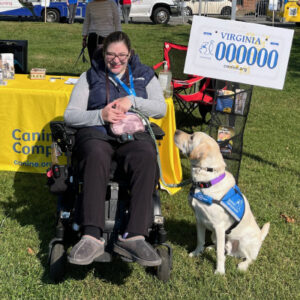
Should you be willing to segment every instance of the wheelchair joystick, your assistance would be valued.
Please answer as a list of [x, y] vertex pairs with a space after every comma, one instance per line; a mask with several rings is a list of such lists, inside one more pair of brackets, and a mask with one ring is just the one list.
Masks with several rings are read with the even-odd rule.
[[52, 168], [54, 178], [59, 178], [61, 174], [60, 173], [60, 169], [58, 165], [53, 165]]

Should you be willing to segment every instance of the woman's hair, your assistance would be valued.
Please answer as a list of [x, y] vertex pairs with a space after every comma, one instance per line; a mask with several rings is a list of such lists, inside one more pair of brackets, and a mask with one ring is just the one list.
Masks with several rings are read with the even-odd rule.
[[107, 36], [104, 40], [103, 45], [103, 54], [104, 56], [106, 52], [108, 47], [111, 43], [120, 42], [122, 42], [127, 46], [129, 54], [131, 51], [131, 43], [129, 38], [127, 34], [121, 31], [115, 31]]

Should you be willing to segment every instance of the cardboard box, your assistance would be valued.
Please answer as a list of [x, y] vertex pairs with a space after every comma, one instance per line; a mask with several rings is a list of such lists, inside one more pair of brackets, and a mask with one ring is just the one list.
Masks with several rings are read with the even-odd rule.
[[14, 79], [15, 70], [14, 69], [14, 55], [11, 53], [0, 53], [0, 68], [2, 71], [3, 76], [3, 80], [8, 79]]
[[46, 69], [38, 68], [33, 68], [32, 70], [31, 68], [30, 75], [30, 79], [39, 80], [44, 80], [46, 77]]

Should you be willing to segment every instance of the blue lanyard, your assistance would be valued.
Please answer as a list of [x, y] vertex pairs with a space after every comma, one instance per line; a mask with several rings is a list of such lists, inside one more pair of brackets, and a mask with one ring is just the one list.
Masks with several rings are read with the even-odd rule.
[[120, 84], [122, 88], [126, 91], [128, 95], [131, 95], [136, 96], [136, 93], [134, 87], [133, 78], [131, 70], [131, 68], [128, 64], [129, 76], [130, 84], [130, 88], [114, 74], [111, 71], [110, 74], [114, 79], [116, 81]]

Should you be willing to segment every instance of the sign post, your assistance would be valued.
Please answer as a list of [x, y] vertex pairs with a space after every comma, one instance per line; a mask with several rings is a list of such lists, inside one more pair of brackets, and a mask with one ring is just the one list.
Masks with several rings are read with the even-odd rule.
[[236, 0], [232, 0], [232, 4], [231, 15], [231, 20], [235, 20], [236, 18], [236, 3], [237, 1]]
[[46, 24], [47, 20], [47, 0], [45, 0], [45, 4], [44, 15], [44, 21]]
[[268, 8], [269, 11], [272, 11], [272, 26], [274, 26], [275, 14], [275, 10], [276, 12], [278, 8], [278, 4], [277, 0], [270, 0]]

